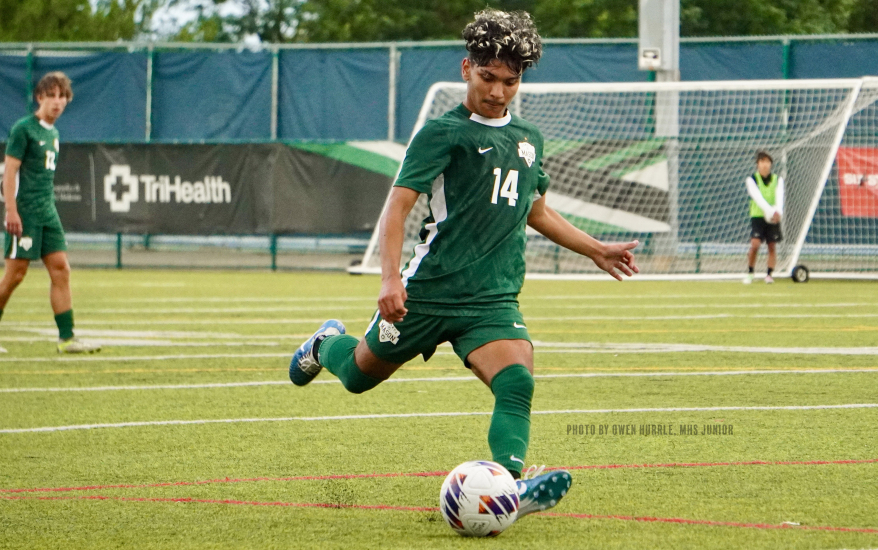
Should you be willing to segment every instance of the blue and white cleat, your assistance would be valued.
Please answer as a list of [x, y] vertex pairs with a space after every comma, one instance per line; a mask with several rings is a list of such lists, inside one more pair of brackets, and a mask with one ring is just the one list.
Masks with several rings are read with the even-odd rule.
[[517, 517], [520, 518], [531, 513], [544, 511], [556, 506], [561, 499], [566, 495], [572, 483], [572, 476], [567, 470], [557, 470], [542, 474], [545, 466], [532, 466], [523, 473], [522, 479], [517, 480], [520, 502]]
[[318, 361], [318, 359], [312, 352], [317, 341], [321, 341], [328, 336], [345, 334], [345, 327], [339, 320], [328, 320], [322, 324], [316, 332], [296, 350], [291, 359], [289, 370], [289, 376], [292, 382], [298, 386], [304, 386], [311, 382], [319, 373], [322, 368]]

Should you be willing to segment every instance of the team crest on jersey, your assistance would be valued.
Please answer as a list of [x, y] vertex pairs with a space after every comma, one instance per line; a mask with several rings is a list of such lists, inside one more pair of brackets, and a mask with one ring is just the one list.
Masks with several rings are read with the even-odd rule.
[[19, 241], [19, 245], [23, 250], [27, 251], [32, 247], [33, 241], [32, 243], [32, 238], [28, 237], [22, 237]]
[[518, 143], [518, 153], [520, 157], [524, 159], [528, 167], [531, 167], [535, 160], [535, 148], [529, 142], [524, 141]]
[[387, 320], [383, 320], [378, 324], [379, 332], [379, 341], [383, 343], [389, 342], [396, 346], [399, 340], [400, 332], [393, 324], [386, 321]]

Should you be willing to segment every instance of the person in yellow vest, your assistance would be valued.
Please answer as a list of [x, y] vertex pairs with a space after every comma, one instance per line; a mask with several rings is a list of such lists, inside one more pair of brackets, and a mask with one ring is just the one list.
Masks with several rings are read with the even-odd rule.
[[766, 283], [770, 284], [774, 282], [772, 275], [777, 259], [776, 244], [782, 240], [781, 223], [784, 205], [784, 179], [772, 171], [773, 159], [766, 151], [759, 151], [756, 158], [757, 171], [746, 179], [746, 188], [750, 198], [751, 234], [751, 242], [747, 257], [748, 261], [748, 273], [742, 282], [749, 285], [753, 281], [756, 261], [761, 243], [766, 241], [768, 250]]

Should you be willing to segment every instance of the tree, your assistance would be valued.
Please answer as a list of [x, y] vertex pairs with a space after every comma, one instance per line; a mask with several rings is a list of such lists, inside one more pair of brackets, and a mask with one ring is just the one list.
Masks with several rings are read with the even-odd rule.
[[20, 42], [43, 41], [110, 41], [133, 38], [139, 29], [134, 19], [144, 0], [98, 0], [94, 8], [88, 0], [0, 0], [0, 41], [16, 41]]
[[850, 0], [682, 0], [681, 11], [681, 36], [735, 36], [832, 33], [845, 32]]
[[617, 38], [636, 37], [638, 33], [638, 0], [544, 0], [536, 3], [533, 13], [541, 33], [544, 37], [559, 38], [573, 37], [580, 38]]
[[865, 32], [871, 33], [878, 32], [878, 0], [857, 0], [852, 6], [847, 28], [848, 32], [858, 33]]

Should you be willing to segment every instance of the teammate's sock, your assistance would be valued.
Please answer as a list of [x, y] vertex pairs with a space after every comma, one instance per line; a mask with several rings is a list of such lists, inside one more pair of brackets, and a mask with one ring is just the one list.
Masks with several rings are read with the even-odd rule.
[[488, 440], [494, 461], [504, 466], [516, 479], [520, 478], [529, 441], [531, 403], [534, 389], [534, 379], [526, 367], [520, 364], [512, 364], [497, 373], [491, 382], [491, 389], [495, 397], [495, 405], [488, 434]]
[[755, 267], [753, 266], [748, 266], [748, 273], [753, 274], [755, 271]]
[[770, 276], [772, 275], [773, 270], [774, 269], [769, 267], [768, 269], [767, 267], [767, 275]]
[[71, 339], [74, 335], [73, 330], [74, 322], [72, 309], [61, 313], [54, 316], [55, 321], [59, 331], [59, 339], [64, 340]]
[[349, 392], [359, 394], [369, 390], [380, 384], [382, 380], [366, 375], [360, 370], [355, 361], [355, 350], [358, 344], [358, 339], [349, 335], [336, 335], [326, 337], [320, 344], [317, 350], [317, 358], [319, 363], [338, 378]]

